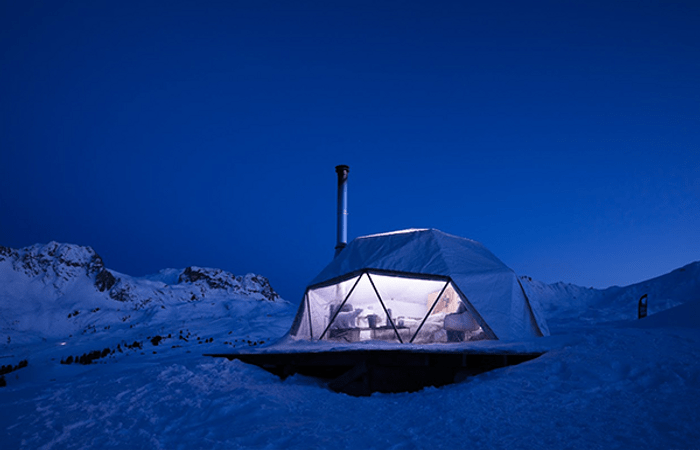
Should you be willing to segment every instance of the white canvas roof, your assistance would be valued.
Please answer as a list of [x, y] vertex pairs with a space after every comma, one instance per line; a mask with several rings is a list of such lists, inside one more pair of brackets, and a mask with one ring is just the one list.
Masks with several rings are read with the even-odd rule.
[[507, 340], [524, 339], [548, 334], [547, 326], [536, 305], [532, 305], [526, 296], [515, 273], [479, 242], [447, 234], [435, 229], [411, 229], [356, 238], [310, 283], [308, 292], [315, 287], [329, 285], [350, 275], [373, 270], [386, 274], [425, 276], [434, 276], [449, 280], [477, 313], [475, 317], [492, 338]]

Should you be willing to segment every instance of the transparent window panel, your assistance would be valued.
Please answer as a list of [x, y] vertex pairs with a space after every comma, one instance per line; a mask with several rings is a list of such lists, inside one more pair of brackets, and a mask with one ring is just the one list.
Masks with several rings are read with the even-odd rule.
[[[336, 311], [340, 308], [350, 291], [362, 277], [358, 276], [348, 280], [329, 286], [308, 290], [308, 310], [304, 313], [309, 316], [308, 322], [311, 329], [308, 333], [313, 339], [319, 339], [328, 326]], [[343, 313], [339, 313], [337, 317], [345, 317]], [[355, 289], [359, 288], [359, 284]]]
[[[384, 275], [370, 274], [393, 322], [401, 336], [403, 342], [408, 342], [415, 333], [446, 283], [444, 280], [433, 280]], [[382, 312], [381, 323], [390, 326], [386, 313]]]
[[397, 340], [392, 328], [392, 335], [382, 334], [382, 330], [386, 328], [379, 318], [385, 316], [380, 302], [367, 274], [361, 275], [334, 285], [309, 290], [308, 296], [309, 302], [310, 332], [306, 335], [311, 335], [313, 339], [320, 339], [344, 342], [354, 342], [377, 339], [386, 340]]
[[363, 273], [359, 276], [333, 285], [309, 290], [307, 294], [307, 306], [295, 337], [302, 339], [320, 339], [344, 342], [355, 342], [373, 340], [399, 342], [397, 331], [403, 343], [443, 343], [485, 339], [486, 336], [451, 283], [445, 281]]
[[[354, 342], [372, 340], [378, 340], [398, 342], [394, 329], [386, 319], [386, 315], [368, 274], [363, 274], [356, 286], [342, 307], [333, 321], [324, 339], [348, 342]], [[339, 307], [335, 304], [333, 308]]]
[[466, 306], [450, 282], [438, 300], [439, 290], [429, 295], [435, 305], [418, 332], [413, 339], [413, 343], [439, 343], [460, 342], [485, 339], [486, 337], [482, 329], [474, 318], [468, 311]]

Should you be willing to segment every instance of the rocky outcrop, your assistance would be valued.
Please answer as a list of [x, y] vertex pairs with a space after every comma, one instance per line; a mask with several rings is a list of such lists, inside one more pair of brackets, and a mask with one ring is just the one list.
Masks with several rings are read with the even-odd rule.
[[0, 247], [0, 261], [4, 261], [5, 259], [10, 258], [17, 257], [18, 254], [16, 250], [7, 247], [1, 246]]
[[108, 291], [116, 284], [117, 280], [112, 273], [106, 269], [102, 269], [96, 276], [95, 281], [95, 285], [100, 292]]
[[47, 284], [53, 284], [59, 291], [72, 280], [79, 277], [85, 277], [93, 279], [99, 276], [100, 284], [96, 288], [104, 290], [109, 284], [110, 273], [106, 271], [102, 258], [90, 247], [54, 242], [50, 242], [44, 245], [38, 244], [17, 250], [5, 247], [0, 247], [0, 261], [9, 260], [14, 270], [23, 273], [29, 277], [40, 277]]
[[23, 270], [26, 274], [35, 275], [52, 270], [58, 275], [69, 277], [79, 273], [88, 275], [92, 275], [105, 268], [102, 259], [92, 248], [70, 244], [64, 244], [56, 242], [51, 242], [45, 245], [37, 244], [18, 251], [19, 258], [15, 261], [15, 269]]
[[279, 300], [279, 296], [272, 288], [268, 279], [262, 276], [254, 274], [248, 274], [244, 276], [236, 276], [220, 269], [204, 268], [193, 266], [189, 266], [179, 275], [178, 284], [184, 284], [188, 283], [197, 284], [204, 284], [212, 289], [222, 289], [237, 294], [259, 294], [266, 299], [270, 301], [274, 301]]
[[190, 283], [203, 282], [213, 289], [228, 289], [238, 285], [238, 283], [235, 276], [228, 272], [219, 269], [203, 268], [192, 266], [185, 268], [179, 277], [178, 283]]
[[236, 279], [240, 279], [243, 287], [243, 291], [249, 293], [258, 293], [270, 301], [275, 301], [280, 299], [280, 297], [273, 289], [268, 279], [264, 276], [253, 274], [247, 274], [241, 280], [241, 276]]

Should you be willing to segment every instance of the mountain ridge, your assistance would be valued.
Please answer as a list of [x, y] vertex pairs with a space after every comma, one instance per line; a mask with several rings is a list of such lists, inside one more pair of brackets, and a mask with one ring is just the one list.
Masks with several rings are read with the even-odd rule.
[[590, 324], [637, 319], [638, 303], [641, 296], [646, 294], [648, 298], [648, 314], [651, 315], [674, 307], [691, 300], [700, 299], [700, 261], [695, 261], [665, 274], [626, 286], [613, 286], [603, 289], [588, 288], [569, 283], [560, 282], [549, 284], [535, 280], [527, 276], [521, 276], [520, 279], [528, 297], [536, 299], [543, 311], [550, 327], [561, 328], [575, 323], [582, 324]]
[[[50, 338], [66, 338], [76, 334], [95, 333], [121, 327], [141, 327], [153, 322], [166, 322], [167, 318], [185, 321], [189, 318], [203, 318], [231, 317], [236, 309], [232, 303], [250, 301], [272, 303], [286, 303], [273, 289], [268, 279], [263, 276], [250, 273], [240, 277], [219, 269], [190, 266], [184, 269], [163, 269], [160, 274], [169, 273], [168, 277], [134, 277], [108, 269], [99, 255], [90, 247], [52, 241], [47, 244], [36, 244], [20, 249], [0, 248], [0, 344], [18, 340], [27, 342]], [[206, 299], [207, 307], [202, 307]]]

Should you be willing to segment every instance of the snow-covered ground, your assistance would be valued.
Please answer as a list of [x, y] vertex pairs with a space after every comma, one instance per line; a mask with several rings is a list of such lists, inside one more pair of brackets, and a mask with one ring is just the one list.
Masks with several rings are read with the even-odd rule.
[[[109, 288], [97, 281], [104, 268], [91, 249], [54, 243], [23, 250], [0, 249], [0, 364], [16, 366], [25, 358], [29, 365], [5, 375], [7, 386], [0, 389], [0, 446], [4, 448], [144, 448], [148, 449], [245, 448], [380, 448], [384, 449], [457, 448], [626, 448], [691, 449], [700, 447], [700, 268], [699, 262], [638, 285], [597, 290], [562, 284], [548, 285], [528, 280], [524, 284], [529, 296], [542, 302], [553, 335], [523, 345], [550, 349], [545, 355], [526, 363], [486, 373], [452, 385], [404, 394], [376, 394], [361, 399], [331, 392], [320, 381], [296, 375], [283, 381], [257, 367], [201, 355], [267, 343], [285, 334], [297, 309], [276, 296], [263, 276], [236, 277], [214, 269], [166, 270], [157, 275], [139, 279], [109, 271], [115, 280]], [[110, 353], [88, 365], [59, 363], [66, 358], [108, 349]], [[636, 302], [641, 294], [648, 293], [651, 317], [635, 321]]]

